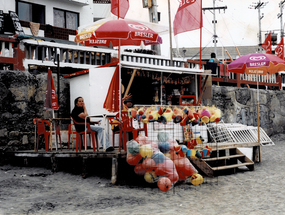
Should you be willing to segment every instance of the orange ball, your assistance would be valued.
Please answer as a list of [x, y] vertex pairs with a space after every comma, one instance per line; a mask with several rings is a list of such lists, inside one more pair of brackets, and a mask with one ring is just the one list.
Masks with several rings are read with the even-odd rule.
[[170, 179], [166, 177], [163, 177], [159, 179], [157, 184], [158, 184], [159, 189], [162, 191], [168, 191], [171, 187], [172, 184]]

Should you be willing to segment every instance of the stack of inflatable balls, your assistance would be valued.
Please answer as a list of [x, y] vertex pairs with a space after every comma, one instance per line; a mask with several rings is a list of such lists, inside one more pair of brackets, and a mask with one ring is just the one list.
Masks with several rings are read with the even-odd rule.
[[191, 123], [193, 126], [198, 124], [205, 123], [214, 122], [218, 123], [221, 119], [221, 111], [214, 106], [210, 107], [205, 107], [203, 106], [198, 108], [196, 107], [192, 107], [188, 106], [184, 107], [174, 107], [174, 108], [158, 106], [152, 107], [142, 107], [138, 109], [134, 108], [129, 109], [128, 112], [129, 117], [135, 118], [139, 121], [145, 123], [154, 122], [158, 122], [166, 124], [168, 121], [172, 121], [172, 119], [174, 123], [180, 123], [181, 126], [185, 126]]
[[203, 183], [203, 178], [198, 172], [195, 168], [190, 162], [188, 158], [179, 154], [175, 149], [179, 146], [176, 141], [168, 137], [168, 133], [164, 132], [159, 132], [157, 136], [157, 142], [152, 141], [147, 137], [143, 136], [139, 136], [136, 140], [132, 140], [127, 142], [127, 160], [128, 164], [135, 166], [134, 169], [135, 173], [144, 177], [145, 181], [149, 183], [157, 183], [159, 189], [163, 191], [167, 191], [178, 181], [184, 181], [188, 178], [192, 177], [191, 181], [193, 185], [198, 185]]

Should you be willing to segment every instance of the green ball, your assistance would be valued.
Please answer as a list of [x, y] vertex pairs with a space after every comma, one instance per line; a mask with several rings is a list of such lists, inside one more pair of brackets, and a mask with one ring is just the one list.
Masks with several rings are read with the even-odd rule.
[[130, 140], [132, 141], [128, 141], [127, 144], [127, 149], [128, 153], [132, 154], [133, 155], [137, 155], [140, 151], [140, 147], [138, 143], [134, 140]]
[[169, 134], [166, 132], [159, 132], [157, 136], [159, 142], [167, 142], [169, 138]]

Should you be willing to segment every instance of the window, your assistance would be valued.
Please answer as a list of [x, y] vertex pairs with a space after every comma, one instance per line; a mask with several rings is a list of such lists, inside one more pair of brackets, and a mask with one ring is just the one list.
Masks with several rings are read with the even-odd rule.
[[29, 3], [21, 1], [17, 1], [16, 7], [17, 7], [16, 9], [19, 19], [20, 20], [33, 22], [43, 24], [45, 24], [45, 6], [36, 4]]
[[54, 9], [53, 11], [54, 15], [54, 26], [63, 28], [72, 29], [77, 29], [79, 24], [79, 14], [74, 12], [66, 11], [58, 9]]

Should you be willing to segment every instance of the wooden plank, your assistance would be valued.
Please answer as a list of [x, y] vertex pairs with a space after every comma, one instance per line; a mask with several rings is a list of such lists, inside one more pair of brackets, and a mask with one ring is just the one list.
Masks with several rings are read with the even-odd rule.
[[130, 80], [129, 82], [126, 90], [124, 96], [125, 97], [128, 95], [130, 88], [133, 82], [134, 78], [136, 74], [137, 69], [134, 69]]
[[247, 166], [254, 165], [254, 163], [252, 162], [248, 162], [244, 163], [236, 164], [224, 166], [214, 167], [212, 167], [212, 170], [216, 171], [221, 170], [230, 169], [238, 167]]
[[205, 161], [213, 161], [218, 160], [229, 159], [234, 158], [247, 157], [243, 154], [239, 154], [235, 155], [226, 156], [218, 157], [210, 158], [202, 159]]
[[214, 150], [219, 150], [231, 148], [244, 147], [249, 147], [260, 146], [260, 143], [256, 142], [251, 142], [253, 143], [244, 142], [246, 143], [217, 143], [219, 144], [215, 143], [211, 144], [212, 143], [208, 143], [206, 144]]
[[212, 168], [203, 160], [201, 159], [197, 159], [189, 158], [190, 161], [198, 167], [200, 168], [200, 170], [208, 176], [211, 177], [215, 176], [214, 175]]
[[112, 173], [111, 182], [112, 184], [116, 184], [117, 180], [118, 170], [118, 159], [115, 157], [113, 157], [112, 160]]

